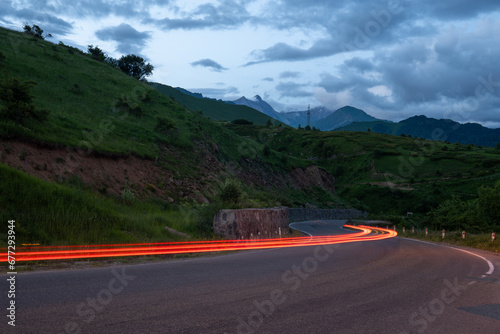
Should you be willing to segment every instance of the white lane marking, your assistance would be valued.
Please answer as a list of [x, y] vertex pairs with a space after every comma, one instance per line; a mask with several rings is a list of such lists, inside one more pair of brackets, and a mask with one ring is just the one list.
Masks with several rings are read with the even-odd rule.
[[295, 227], [293, 227], [291, 226], [297, 224], [295, 223], [290, 223], [289, 226], [296, 230], [297, 230], [304, 233], [308, 235], [312, 238], [313, 237], [311, 233], [310, 235], [310, 233]]
[[414, 239], [404, 238], [407, 240], [424, 243], [436, 246], [440, 246], [449, 248], [464, 252], [469, 254], [480, 258], [487, 262], [489, 269], [482, 277], [484, 278], [486, 274], [487, 275], [491, 275], [494, 271], [495, 268], [491, 261], [482, 256], [469, 251], [458, 248], [440, 244], [436, 244], [424, 241]]
[[489, 268], [488, 272], [485, 273], [485, 275], [491, 275], [495, 269], [494, 266], [491, 261], [490, 261], [484, 257], [480, 255], [473, 253], [469, 251], [453, 247], [449, 247], [449, 248], [453, 248], [460, 251], [473, 255], [482, 259], [488, 263]]

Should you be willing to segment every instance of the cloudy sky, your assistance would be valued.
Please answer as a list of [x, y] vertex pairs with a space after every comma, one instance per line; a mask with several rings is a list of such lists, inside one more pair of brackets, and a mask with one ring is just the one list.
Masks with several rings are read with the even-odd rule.
[[301, 110], [321, 105], [334, 109], [347, 105], [358, 107], [376, 117], [397, 121], [418, 114], [439, 118], [450, 118], [462, 122], [473, 121], [492, 127], [500, 127], [500, 2], [496, 0], [373, 0], [369, 1], [289, 0], [216, 0], [212, 1], [196, 0], [185, 1], [167, 0], [1, 0], [0, 25], [20, 31], [23, 23], [37, 24], [53, 35], [52, 42], [60, 41], [86, 50], [89, 44], [97, 45], [113, 57], [131, 53], [142, 55], [156, 67], [150, 80], [199, 92], [206, 96], [231, 100], [244, 96], [250, 98], [257, 94], [272, 104], [278, 111]]

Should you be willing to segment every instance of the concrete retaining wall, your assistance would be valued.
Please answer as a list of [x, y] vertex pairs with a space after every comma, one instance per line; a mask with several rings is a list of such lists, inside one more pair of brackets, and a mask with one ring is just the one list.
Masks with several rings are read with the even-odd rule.
[[257, 209], [227, 210], [222, 210], [217, 213], [214, 218], [214, 232], [222, 236], [226, 239], [239, 239], [264, 238], [270, 238], [279, 237], [280, 233], [283, 235], [289, 234], [289, 223], [288, 208], [283, 207], [279, 208]]
[[357, 210], [345, 209], [324, 209], [302, 208], [293, 208], [281, 207], [279, 208], [255, 209], [229, 210], [221, 210], [214, 216], [213, 227], [215, 233], [222, 236], [226, 239], [274, 238], [282, 235], [286, 235], [290, 233], [288, 226], [290, 222], [304, 221], [321, 219], [328, 220], [336, 220], [360, 218], [365, 218], [368, 213]]

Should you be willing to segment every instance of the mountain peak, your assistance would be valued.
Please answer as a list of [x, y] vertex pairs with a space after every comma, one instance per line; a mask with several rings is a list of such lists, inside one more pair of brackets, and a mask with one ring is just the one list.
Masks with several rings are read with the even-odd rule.
[[259, 95], [255, 95], [251, 100], [246, 98], [245, 96], [233, 101], [232, 102], [238, 105], [245, 105], [261, 112], [267, 115], [279, 120], [280, 119], [280, 115], [274, 110], [272, 106], [262, 99]]

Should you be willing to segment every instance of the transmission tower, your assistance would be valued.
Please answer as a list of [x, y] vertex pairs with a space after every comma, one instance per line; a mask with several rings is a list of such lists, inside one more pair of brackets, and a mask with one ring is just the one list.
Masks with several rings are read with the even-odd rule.
[[308, 105], [307, 118], [307, 126], [311, 127], [310, 126], [310, 120], [311, 116], [310, 105]]

